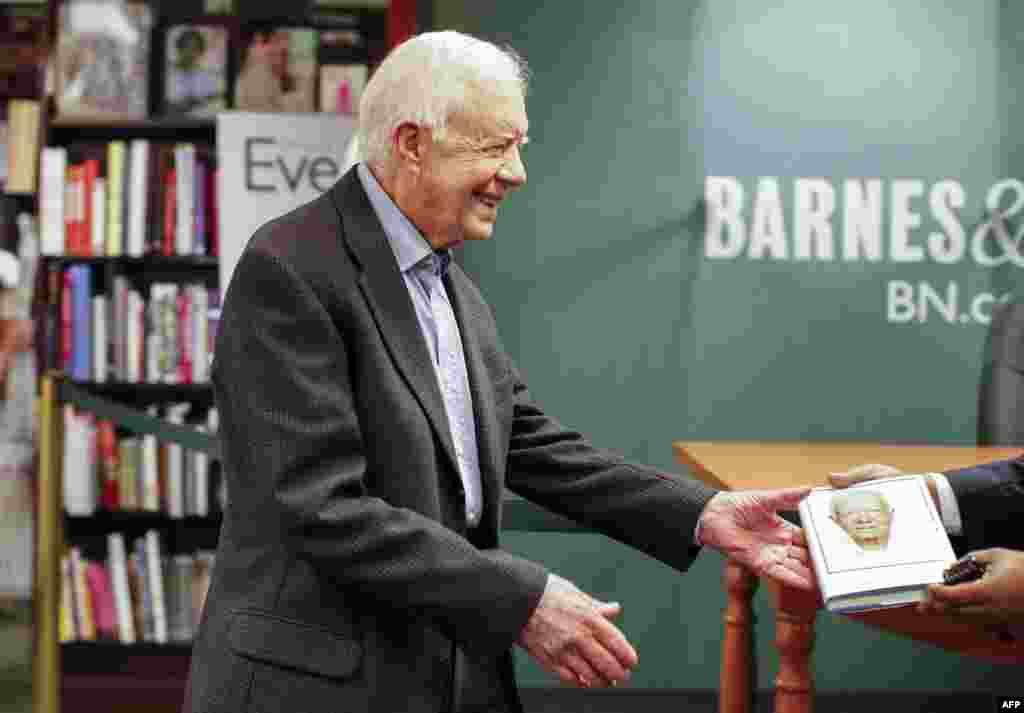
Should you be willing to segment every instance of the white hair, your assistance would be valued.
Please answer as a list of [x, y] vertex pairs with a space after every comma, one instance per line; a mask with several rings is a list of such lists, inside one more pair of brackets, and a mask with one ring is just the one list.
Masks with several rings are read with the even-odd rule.
[[454, 31], [440, 31], [417, 35], [394, 48], [375, 71], [366, 86], [360, 100], [356, 138], [362, 158], [372, 164], [381, 165], [386, 164], [392, 152], [392, 140], [395, 129], [405, 121], [432, 129], [435, 139], [443, 139], [450, 116], [464, 106], [467, 100], [467, 88], [493, 82], [514, 82], [525, 95], [528, 78], [528, 69], [523, 59], [510, 48], [501, 48], [489, 42]]

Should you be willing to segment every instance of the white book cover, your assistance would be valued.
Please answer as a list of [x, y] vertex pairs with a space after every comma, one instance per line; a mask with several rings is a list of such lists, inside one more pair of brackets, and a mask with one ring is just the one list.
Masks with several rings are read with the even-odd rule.
[[158, 444], [156, 436], [151, 434], [146, 434], [142, 439], [141, 466], [141, 475], [143, 490], [142, 510], [160, 512], [160, 491], [159, 487]]
[[92, 335], [93, 344], [92, 363], [92, 380], [100, 384], [108, 380], [108, 326], [107, 322], [108, 308], [108, 301], [105, 295], [99, 294], [92, 297], [93, 326]]
[[162, 554], [158, 531], [149, 529], [144, 535], [146, 561], [145, 570], [151, 596], [151, 601], [155, 642], [163, 644], [168, 642], [168, 628], [162, 570]]
[[40, 184], [41, 239], [40, 254], [54, 256], [64, 255], [65, 250], [65, 185], [67, 162], [67, 150], [62, 147], [44, 147], [41, 153]]
[[175, 146], [174, 153], [176, 188], [175, 194], [176, 200], [176, 216], [175, 255], [192, 255], [194, 251], [194, 227], [195, 223], [194, 208], [194, 190], [195, 148], [193, 144], [180, 144]]
[[108, 565], [110, 573], [118, 625], [118, 635], [121, 643], [132, 644], [136, 642], [136, 637], [127, 568], [127, 555], [123, 535], [117, 532], [107, 534], [108, 550]]
[[90, 516], [95, 513], [98, 501], [98, 491], [92, 454], [93, 448], [87, 414], [78, 414], [73, 406], [65, 405], [63, 409], [64, 421], [64, 463], [63, 484], [64, 508], [70, 516]]
[[192, 374], [194, 383], [207, 383], [209, 379], [209, 338], [207, 314], [208, 310], [208, 293], [204, 284], [190, 285], [189, 291], [192, 297], [191, 301], [192, 347]]
[[106, 244], [106, 229], [107, 225], [105, 216], [106, 204], [106, 180], [98, 176], [94, 181], [93, 187], [92, 204], [93, 209], [90, 240], [91, 244], [92, 255], [100, 256], [105, 254]]
[[129, 211], [127, 234], [128, 238], [128, 248], [127, 252], [130, 256], [141, 257], [145, 250], [147, 220], [148, 182], [150, 178], [149, 155], [150, 157], [149, 143], [148, 139], [136, 139], [130, 143], [130, 163], [131, 167], [129, 191], [130, 195], [128, 203]]
[[845, 489], [816, 488], [799, 504], [799, 513], [826, 608], [832, 611], [856, 611], [905, 605], [920, 601], [928, 584], [942, 582], [942, 573], [956, 558], [943, 524], [922, 476], [911, 475], [876, 480]]

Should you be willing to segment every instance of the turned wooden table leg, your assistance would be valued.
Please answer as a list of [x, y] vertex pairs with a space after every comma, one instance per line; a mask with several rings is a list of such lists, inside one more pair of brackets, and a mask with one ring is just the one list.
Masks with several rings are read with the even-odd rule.
[[816, 597], [805, 592], [783, 586], [774, 581], [769, 584], [776, 612], [776, 643], [779, 653], [779, 670], [775, 680], [775, 713], [810, 713], [813, 709], [813, 679], [810, 662], [810, 657], [815, 635], [814, 628], [818, 602]]
[[723, 618], [725, 625], [721, 663], [719, 713], [752, 713], [754, 682], [753, 629], [754, 618], [751, 601], [759, 580], [750, 571], [728, 559], [725, 565], [723, 578], [727, 601]]

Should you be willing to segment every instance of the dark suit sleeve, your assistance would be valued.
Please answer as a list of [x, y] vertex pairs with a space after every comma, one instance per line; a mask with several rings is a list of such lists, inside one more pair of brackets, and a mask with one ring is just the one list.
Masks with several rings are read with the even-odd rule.
[[[222, 315], [213, 375], [226, 464], [231, 473], [231, 517], [251, 519], [280, 530], [285, 545], [296, 557], [310, 561], [331, 580], [364, 598], [430, 618], [468, 648], [497, 652], [508, 648], [515, 640], [541, 597], [547, 574], [541, 566], [500, 551], [482, 551], [442, 524], [408, 509], [395, 507], [367, 492], [363, 440], [342, 333], [311, 287], [282, 259], [250, 245], [236, 269]], [[414, 478], [416, 473], [402, 472], [393, 477]]]
[[1024, 457], [989, 463], [945, 473], [957, 499], [964, 529], [962, 547], [971, 550], [992, 547], [1024, 548]]
[[612, 452], [595, 448], [580, 434], [564, 427], [535, 404], [515, 367], [510, 365], [513, 376], [514, 411], [508, 465], [507, 487], [525, 498], [629, 545], [633, 546], [677, 569], [685, 570], [700, 551], [693, 539], [697, 521], [704, 507], [716, 491], [690, 478], [630, 463]]

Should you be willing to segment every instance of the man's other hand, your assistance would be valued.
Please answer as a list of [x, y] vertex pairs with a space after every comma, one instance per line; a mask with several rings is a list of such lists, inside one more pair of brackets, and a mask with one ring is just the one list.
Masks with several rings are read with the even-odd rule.
[[628, 680], [631, 671], [638, 663], [637, 653], [611, 620], [620, 614], [621, 606], [616, 603], [603, 603], [591, 597], [566, 579], [550, 573], [542, 598], [524, 628], [517, 642], [544, 668], [558, 675], [564, 684], [589, 688], [615, 686]]
[[702, 544], [715, 548], [732, 559], [746, 566], [758, 575], [774, 578], [785, 584], [809, 591], [816, 589], [805, 538], [801, 529], [779, 516], [779, 510], [795, 510], [800, 502], [810, 491], [810, 486], [780, 490], [720, 492], [709, 501], [701, 517], [700, 538]]

